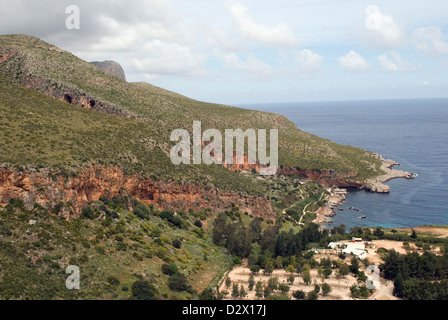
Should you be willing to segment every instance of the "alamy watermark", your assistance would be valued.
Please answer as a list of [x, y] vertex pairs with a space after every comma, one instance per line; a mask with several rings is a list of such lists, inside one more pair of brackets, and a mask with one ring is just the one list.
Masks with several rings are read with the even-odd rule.
[[66, 28], [70, 30], [74, 30], [72, 29], [79, 30], [80, 28], [80, 10], [78, 6], [74, 5], [70, 5], [66, 7], [66, 14], [70, 15], [66, 18]]
[[70, 275], [66, 280], [66, 288], [69, 290], [80, 290], [80, 270], [78, 266], [71, 265], [66, 268], [66, 274], [70, 274]]
[[[209, 129], [202, 132], [202, 125], [200, 121], [193, 121], [193, 135], [192, 140], [189, 132], [184, 129], [177, 129], [172, 132], [170, 139], [173, 142], [180, 142], [171, 149], [170, 156], [172, 163], [176, 165], [185, 164], [205, 164], [209, 165], [213, 164], [240, 165], [259, 165], [259, 171], [260, 175], [273, 175], [277, 173], [278, 169], [278, 129], [273, 129], [269, 130], [269, 156], [267, 152], [267, 130], [265, 129], [247, 129], [244, 133], [242, 129], [226, 129], [224, 136], [225, 148], [224, 146], [225, 155], [223, 155], [223, 136], [220, 130], [214, 129]], [[246, 138], [248, 143], [245, 144]]]

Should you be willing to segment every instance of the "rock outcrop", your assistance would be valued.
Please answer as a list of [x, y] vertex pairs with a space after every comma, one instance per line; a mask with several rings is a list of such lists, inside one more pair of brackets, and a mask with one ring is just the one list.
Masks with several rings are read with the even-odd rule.
[[97, 61], [95, 61], [90, 63], [94, 65], [108, 73], [113, 75], [122, 80], [126, 81], [126, 78], [124, 70], [121, 66], [121, 65], [114, 61], [110, 61], [109, 60], [101, 62]]
[[390, 186], [383, 184], [393, 179], [401, 178], [412, 179], [414, 178], [414, 174], [406, 171], [395, 170], [392, 168], [399, 165], [399, 163], [393, 160], [385, 159], [381, 155], [377, 155], [379, 160], [380, 159], [382, 163], [381, 170], [385, 172], [385, 174], [372, 179], [368, 179], [365, 184], [365, 189], [373, 192], [384, 193], [390, 193]]
[[70, 203], [72, 213], [67, 213], [66, 218], [73, 214], [75, 218], [81, 214], [82, 208], [92, 201], [98, 201], [101, 196], [111, 198], [117, 195], [129, 195], [146, 204], [153, 204], [162, 209], [181, 210], [194, 209], [192, 210], [210, 209], [214, 212], [224, 211], [233, 205], [238, 206], [242, 212], [246, 212], [254, 216], [274, 221], [276, 217], [269, 201], [264, 198], [246, 195], [235, 192], [223, 192], [210, 185], [202, 186], [192, 183], [186, 183], [180, 184], [175, 182], [157, 181], [136, 175], [127, 175], [118, 167], [108, 167], [96, 164], [88, 167], [77, 169], [69, 173], [58, 170], [42, 169], [29, 169], [21, 170], [4, 166], [0, 168], [0, 205], [6, 205], [11, 198], [21, 199], [30, 210], [36, 203], [49, 209], [60, 203]]

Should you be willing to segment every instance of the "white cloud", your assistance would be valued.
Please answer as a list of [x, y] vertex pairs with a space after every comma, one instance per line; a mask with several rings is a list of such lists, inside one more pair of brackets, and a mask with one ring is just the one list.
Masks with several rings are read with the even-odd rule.
[[444, 56], [448, 55], [448, 43], [442, 39], [443, 37], [441, 28], [432, 26], [434, 27], [427, 27], [419, 28], [414, 31], [412, 35], [411, 40], [417, 49], [421, 51], [428, 56], [433, 57], [437, 57]]
[[279, 23], [275, 26], [271, 27], [255, 23], [251, 15], [247, 13], [247, 8], [238, 3], [234, 3], [229, 8], [230, 14], [235, 22], [239, 32], [245, 37], [254, 41], [270, 46], [293, 47], [299, 46], [300, 42], [296, 37], [291, 27], [282, 22]]
[[369, 69], [369, 65], [367, 61], [360, 55], [356, 52], [352, 50], [344, 56], [343, 56], [337, 59], [340, 65], [350, 72], [364, 72], [368, 70]]
[[377, 6], [371, 5], [366, 8], [366, 16], [365, 25], [368, 31], [368, 37], [370, 42], [379, 46], [383, 48], [392, 49], [397, 48], [403, 46], [405, 42], [405, 38], [404, 31], [403, 27], [399, 25], [391, 15], [383, 14]]
[[324, 59], [322, 55], [314, 53], [310, 50], [309, 49], [305, 49], [298, 52], [295, 57], [295, 61], [299, 68], [299, 72], [302, 73], [314, 73], [322, 69], [322, 63]]
[[206, 56], [198, 52], [194, 52], [192, 48], [175, 43], [158, 40], [150, 40], [141, 49], [141, 56], [135, 58], [131, 60], [132, 63], [139, 72], [151, 74], [173, 74], [177, 73], [184, 74], [195, 74], [200, 73], [204, 68], [206, 60]]
[[253, 54], [249, 54], [245, 60], [240, 59], [234, 52], [226, 53], [220, 53], [215, 50], [215, 55], [223, 61], [228, 68], [232, 70], [243, 71], [247, 72], [251, 76], [262, 76], [270, 74], [272, 72], [272, 68], [268, 64], [263, 61], [256, 58]]
[[403, 72], [412, 71], [415, 69], [412, 64], [407, 61], [403, 60], [399, 53], [395, 51], [391, 51], [391, 52], [382, 55], [378, 57], [380, 64], [386, 71], [393, 72]]

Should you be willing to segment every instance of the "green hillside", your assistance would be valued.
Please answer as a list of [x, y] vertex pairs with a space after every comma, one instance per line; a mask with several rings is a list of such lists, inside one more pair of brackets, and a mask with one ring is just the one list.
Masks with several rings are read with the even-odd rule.
[[[111, 104], [119, 109], [146, 120], [145, 126], [153, 134], [151, 138], [158, 144], [169, 144], [169, 136], [172, 130], [178, 128], [191, 129], [194, 120], [202, 120], [203, 128], [232, 129], [279, 129], [279, 164], [288, 167], [298, 167], [306, 169], [331, 170], [342, 173], [355, 171], [359, 173], [358, 178], [363, 179], [378, 175], [379, 162], [373, 158], [371, 153], [351, 146], [342, 146], [299, 130], [294, 124], [284, 117], [275, 114], [201, 102], [143, 83], [128, 83], [117, 78], [80, 59], [68, 52], [59, 49], [36, 38], [23, 35], [0, 36], [0, 52], [19, 52], [16, 56], [0, 63], [0, 75], [21, 83], [27, 75], [37, 76], [93, 96], [97, 99]], [[165, 171], [163, 165], [160, 171]]]
[[21, 86], [0, 76], [0, 163], [7, 163], [15, 166], [63, 168], [68, 169], [94, 162], [120, 166], [128, 173], [138, 173], [144, 176], [180, 182], [186, 180], [204, 183], [212, 183], [221, 188], [257, 194], [262, 194], [262, 190], [255, 181], [217, 165], [208, 166], [204, 165], [195, 166], [191, 165], [177, 166], [172, 164], [163, 143], [158, 143], [157, 139], [167, 133], [167, 129], [162, 126], [150, 126], [145, 121], [129, 119], [91, 111], [62, 102]]

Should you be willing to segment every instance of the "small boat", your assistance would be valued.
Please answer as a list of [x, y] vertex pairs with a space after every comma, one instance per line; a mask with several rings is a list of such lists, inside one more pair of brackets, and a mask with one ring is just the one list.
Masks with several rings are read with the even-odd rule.
[[342, 208], [338, 208], [339, 211], [344, 211], [344, 209]]
[[364, 216], [361, 216], [361, 219], [366, 219], [368, 217]]

